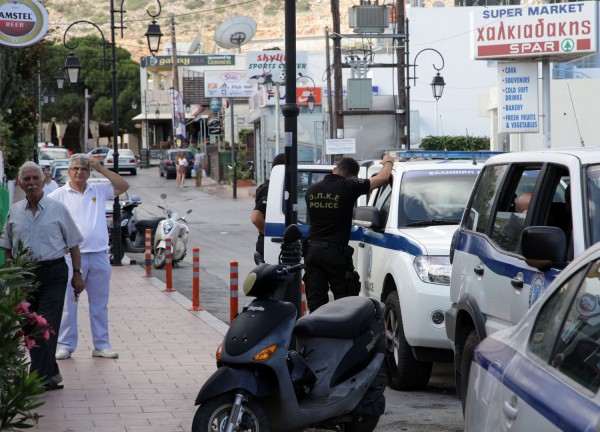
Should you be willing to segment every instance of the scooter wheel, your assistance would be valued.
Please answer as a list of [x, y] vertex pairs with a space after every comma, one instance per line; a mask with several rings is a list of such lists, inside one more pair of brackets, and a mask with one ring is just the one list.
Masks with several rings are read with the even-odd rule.
[[[194, 417], [192, 425], [192, 432], [202, 432], [223, 431], [227, 429], [230, 413], [235, 396], [231, 393], [221, 395], [209, 400], [201, 405], [198, 409]], [[270, 419], [261, 405], [251, 400], [242, 404], [242, 412], [241, 421], [238, 427], [234, 427], [234, 430], [253, 432], [271, 432]]]
[[154, 255], [153, 264], [156, 269], [162, 269], [166, 264], [166, 258], [165, 249], [161, 248], [157, 248]]

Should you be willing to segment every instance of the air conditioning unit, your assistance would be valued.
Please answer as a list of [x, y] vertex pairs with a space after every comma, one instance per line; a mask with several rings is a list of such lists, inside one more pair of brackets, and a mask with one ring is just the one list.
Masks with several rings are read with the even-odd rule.
[[389, 16], [386, 5], [361, 5], [359, 6], [354, 6], [349, 9], [349, 27], [352, 28], [355, 33], [383, 33], [389, 25]]

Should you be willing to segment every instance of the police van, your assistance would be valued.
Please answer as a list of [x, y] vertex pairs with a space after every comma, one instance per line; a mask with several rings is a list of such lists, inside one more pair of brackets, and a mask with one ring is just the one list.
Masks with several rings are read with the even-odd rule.
[[[386, 318], [389, 331], [388, 348], [394, 355], [395, 363], [390, 372], [390, 385], [398, 390], [424, 387], [428, 382], [434, 360], [452, 362], [452, 349], [445, 333], [444, 311], [449, 307], [449, 281], [450, 271], [449, 252], [451, 238], [459, 223], [473, 185], [482, 165], [481, 159], [489, 157], [493, 152], [402, 152], [390, 151], [390, 155], [400, 159], [393, 165], [391, 182], [358, 200], [349, 244], [355, 249], [353, 260], [361, 279], [361, 295], [377, 298], [386, 304]], [[280, 252], [278, 243], [271, 242], [273, 238], [281, 237], [285, 228], [284, 166], [275, 166], [271, 175], [267, 208], [265, 234], [265, 257], [267, 262], [276, 263]], [[333, 170], [333, 165], [298, 165], [298, 224], [304, 235], [308, 233], [308, 222], [304, 197], [309, 186], [319, 181]], [[365, 178], [375, 175], [382, 167], [378, 162], [369, 161], [361, 163], [359, 176]]]
[[488, 158], [473, 190], [460, 225], [451, 245], [452, 269], [450, 288], [451, 305], [446, 314], [446, 332], [453, 345], [457, 394], [465, 401], [473, 351], [478, 342], [488, 335], [517, 323], [545, 291], [550, 283], [572, 258], [600, 240], [600, 147], [583, 147], [509, 153]]

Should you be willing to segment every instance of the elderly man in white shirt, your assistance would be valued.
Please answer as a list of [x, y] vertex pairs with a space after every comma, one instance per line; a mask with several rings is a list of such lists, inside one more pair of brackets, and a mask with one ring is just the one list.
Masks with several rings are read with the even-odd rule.
[[[43, 192], [44, 176], [41, 168], [33, 162], [27, 162], [20, 168], [18, 176], [20, 185], [27, 198], [12, 205], [4, 225], [0, 239], [0, 246], [4, 249], [7, 262], [11, 262], [21, 243], [28, 251], [27, 259], [38, 264], [33, 271], [40, 288], [29, 292], [27, 300], [30, 304], [30, 310], [45, 318], [50, 326], [54, 329], [60, 328], [64, 301], [64, 297], [73, 297], [84, 290], [86, 284], [80, 275], [69, 280], [68, 275], [68, 268], [65, 262], [65, 248], [69, 251], [69, 258], [78, 268], [81, 263], [79, 244], [83, 238], [69, 212], [64, 205], [49, 198]], [[29, 350], [31, 359], [30, 371], [36, 371], [41, 379], [45, 390], [54, 390], [63, 388], [61, 375], [54, 355], [57, 345], [57, 337], [55, 333], [50, 333], [48, 339], [41, 339]], [[23, 329], [27, 335], [34, 325], [29, 324]]]
[[[80, 246], [82, 264], [80, 269], [69, 267], [70, 275], [77, 271], [81, 272], [85, 281], [89, 305], [90, 323], [94, 347], [92, 355], [96, 357], [117, 358], [119, 354], [112, 349], [109, 339], [108, 324], [108, 307], [111, 271], [109, 256], [108, 230], [106, 225], [105, 202], [124, 192], [129, 188], [129, 184], [119, 175], [102, 166], [99, 161], [84, 154], [73, 154], [70, 159], [68, 173], [70, 180], [64, 186], [51, 193], [49, 197], [63, 203], [68, 208], [84, 239]], [[76, 349], [78, 340], [77, 319], [77, 301], [70, 296], [66, 296], [56, 355], [58, 360], [69, 358]], [[87, 183], [92, 167], [110, 181], [109, 183]]]

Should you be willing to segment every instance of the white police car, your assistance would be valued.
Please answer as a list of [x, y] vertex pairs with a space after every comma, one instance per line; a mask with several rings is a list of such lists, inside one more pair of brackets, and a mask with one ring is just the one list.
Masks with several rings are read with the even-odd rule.
[[[600, 244], [591, 247], [570, 264], [554, 281], [547, 291], [516, 326], [499, 331], [485, 338], [475, 350], [470, 373], [465, 412], [465, 431], [509, 430], [514, 432], [551, 431], [566, 431], [577, 432], [598, 431], [600, 426], [600, 285]], [[531, 252], [543, 253], [543, 245], [536, 244]]]
[[[444, 311], [450, 306], [449, 293], [450, 269], [449, 253], [451, 239], [459, 223], [482, 163], [464, 159], [472, 154], [457, 152], [447, 154], [442, 152], [438, 157], [453, 156], [464, 160], [415, 160], [394, 163], [391, 183], [372, 192], [367, 206], [355, 208], [354, 225], [364, 228], [358, 242], [356, 271], [361, 275], [362, 295], [376, 298], [386, 304], [386, 322], [388, 349], [394, 356], [394, 364], [388, 368], [388, 382], [392, 388], [405, 390], [425, 387], [429, 381], [433, 362], [452, 362], [452, 347], [446, 336]], [[414, 152], [413, 158], [428, 153]], [[489, 157], [488, 153], [478, 153], [478, 157]], [[411, 155], [404, 153], [397, 153], [403, 157]]]
[[[446, 314], [446, 332], [454, 347], [454, 359], [457, 393], [465, 404], [472, 356], [478, 342], [493, 333], [517, 323], [533, 305], [568, 262], [587, 248], [600, 240], [600, 147], [580, 148], [508, 153], [488, 159], [473, 190], [459, 229], [454, 236], [451, 249], [452, 269], [450, 288], [451, 305]], [[529, 204], [526, 210], [520, 204], [523, 197], [528, 197]]]

